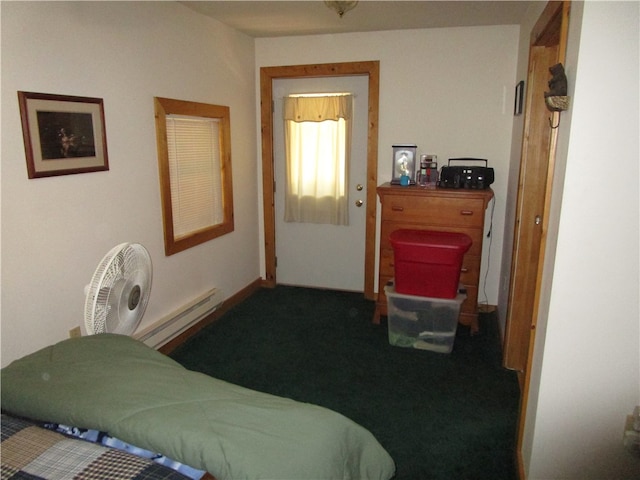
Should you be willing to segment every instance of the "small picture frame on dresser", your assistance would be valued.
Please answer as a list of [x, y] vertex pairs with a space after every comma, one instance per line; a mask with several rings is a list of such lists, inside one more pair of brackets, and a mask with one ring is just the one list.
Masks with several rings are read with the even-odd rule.
[[[393, 151], [392, 162], [392, 175], [391, 184], [399, 185], [402, 184], [404, 185], [415, 184], [416, 155], [417, 149], [417, 145], [413, 144], [397, 144], [392, 146]], [[409, 177], [407, 179], [402, 177]]]

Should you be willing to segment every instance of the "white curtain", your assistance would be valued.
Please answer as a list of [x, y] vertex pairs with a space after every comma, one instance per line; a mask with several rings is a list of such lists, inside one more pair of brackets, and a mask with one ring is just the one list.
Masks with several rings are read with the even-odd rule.
[[293, 96], [284, 98], [285, 146], [286, 158], [285, 207], [285, 221], [342, 225], [348, 225], [348, 168], [350, 159], [351, 141], [352, 95], [323, 95], [321, 96]]

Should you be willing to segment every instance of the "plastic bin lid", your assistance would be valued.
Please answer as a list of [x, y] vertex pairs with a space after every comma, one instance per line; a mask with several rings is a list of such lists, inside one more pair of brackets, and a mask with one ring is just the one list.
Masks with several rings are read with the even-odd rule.
[[418, 301], [430, 301], [442, 304], [456, 304], [461, 305], [467, 297], [467, 289], [463, 284], [459, 284], [456, 297], [452, 298], [429, 297], [400, 293], [396, 292], [394, 279], [390, 279], [387, 283], [384, 288], [385, 295], [391, 298], [397, 298]]
[[392, 244], [414, 246], [432, 246], [444, 248], [451, 248], [467, 250], [472, 245], [472, 239], [467, 235], [463, 233], [422, 230], [399, 229], [392, 232], [389, 237]]

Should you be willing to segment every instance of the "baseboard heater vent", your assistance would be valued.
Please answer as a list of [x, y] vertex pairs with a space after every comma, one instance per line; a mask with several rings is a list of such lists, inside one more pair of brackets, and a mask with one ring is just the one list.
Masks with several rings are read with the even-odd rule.
[[224, 300], [222, 290], [214, 288], [201, 295], [171, 314], [164, 317], [148, 327], [133, 335], [135, 338], [156, 349], [162, 346], [189, 328], [215, 310]]

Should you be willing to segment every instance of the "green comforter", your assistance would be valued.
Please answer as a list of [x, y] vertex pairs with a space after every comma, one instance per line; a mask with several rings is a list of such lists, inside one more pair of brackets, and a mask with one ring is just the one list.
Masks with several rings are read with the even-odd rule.
[[122, 440], [152, 451], [157, 451], [193, 467], [206, 470], [219, 479], [390, 479], [395, 471], [393, 460], [369, 431], [336, 412], [317, 406], [254, 391], [187, 370], [173, 360], [129, 337], [109, 333], [67, 340], [15, 361], [1, 371], [2, 409], [14, 414], [36, 419], [104, 431]]

